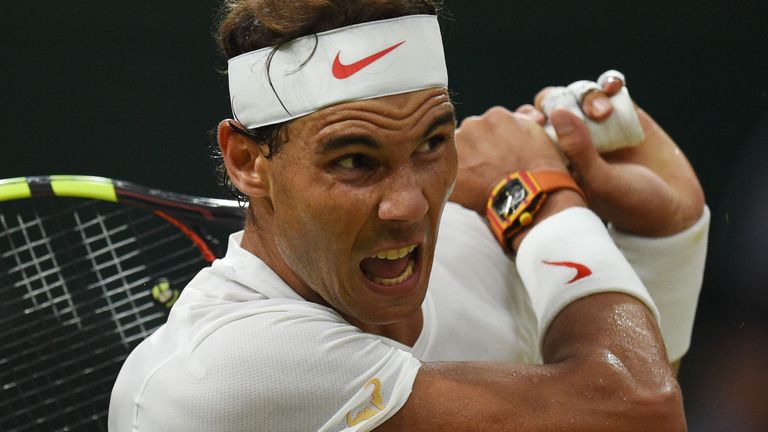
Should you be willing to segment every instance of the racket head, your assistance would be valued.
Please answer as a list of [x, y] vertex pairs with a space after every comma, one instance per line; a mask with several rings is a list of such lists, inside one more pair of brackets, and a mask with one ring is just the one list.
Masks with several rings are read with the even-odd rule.
[[[0, 181], [0, 374], [3, 390], [0, 399], [0, 431], [49, 430], [105, 430], [110, 392], [123, 361], [135, 346], [165, 322], [171, 307], [188, 281], [222, 252], [218, 241], [203, 230], [202, 222], [227, 231], [232, 230], [233, 221], [219, 222], [216, 218], [217, 206], [205, 207], [208, 199], [174, 194], [101, 178], [75, 176], [47, 176]], [[230, 214], [242, 221], [242, 208]], [[64, 177], [67, 183], [58, 183]]]

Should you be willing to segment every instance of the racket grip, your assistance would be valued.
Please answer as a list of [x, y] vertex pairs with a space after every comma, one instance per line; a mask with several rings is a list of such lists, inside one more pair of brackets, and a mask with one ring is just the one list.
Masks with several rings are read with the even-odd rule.
[[[552, 111], [557, 108], [564, 108], [575, 114], [584, 121], [589, 130], [592, 142], [598, 152], [603, 153], [639, 145], [644, 139], [644, 134], [632, 100], [625, 84], [619, 92], [609, 98], [613, 106], [613, 112], [608, 118], [600, 122], [596, 122], [586, 117], [581, 109], [580, 102], [581, 98], [565, 87], [558, 87], [551, 90], [546, 96], [542, 104], [545, 115], [549, 116]], [[547, 122], [544, 127], [545, 130], [554, 143], [557, 144], [557, 135], [551, 123]]]

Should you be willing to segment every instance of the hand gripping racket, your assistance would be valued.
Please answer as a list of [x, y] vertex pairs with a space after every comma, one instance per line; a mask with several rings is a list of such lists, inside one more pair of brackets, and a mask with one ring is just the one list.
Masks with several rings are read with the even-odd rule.
[[[601, 153], [608, 152], [639, 145], [645, 138], [644, 133], [627, 88], [625, 76], [616, 70], [609, 70], [602, 74], [596, 82], [583, 80], [572, 83], [566, 87], [554, 87], [545, 96], [542, 102], [542, 109], [547, 117], [556, 109], [561, 108], [569, 110], [583, 120], [589, 130], [593, 145]], [[617, 79], [622, 81], [624, 85], [619, 92], [609, 98], [613, 105], [613, 112], [607, 119], [597, 122], [590, 119], [582, 112], [581, 105], [584, 96], [591, 91], [601, 90], [603, 85], [610, 79]], [[558, 138], [553, 126], [549, 122], [543, 127], [555, 144]]]
[[89, 176], [38, 176], [0, 180], [0, 431], [105, 430], [110, 392], [123, 361], [134, 347], [163, 323], [182, 289], [196, 273], [220, 255], [224, 234], [241, 229], [244, 221], [244, 211], [236, 201], [188, 196], [144, 187], [129, 182]]

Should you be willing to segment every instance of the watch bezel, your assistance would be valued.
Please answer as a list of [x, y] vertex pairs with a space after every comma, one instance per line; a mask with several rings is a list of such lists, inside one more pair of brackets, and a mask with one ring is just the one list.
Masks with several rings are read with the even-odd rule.
[[[507, 240], [524, 226], [521, 222], [520, 217], [523, 213], [527, 212], [534, 215], [545, 201], [546, 194], [533, 175], [527, 171], [520, 171], [508, 175], [495, 186], [490, 195], [486, 207], [486, 213], [494, 235], [501, 244], [507, 246]], [[503, 193], [518, 184], [523, 185], [526, 195], [511, 213], [497, 210], [496, 202]]]

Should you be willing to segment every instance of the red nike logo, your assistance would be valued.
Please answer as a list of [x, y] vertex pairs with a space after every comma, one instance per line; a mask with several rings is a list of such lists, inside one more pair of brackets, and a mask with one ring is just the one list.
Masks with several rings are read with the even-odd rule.
[[332, 70], [333, 76], [338, 79], [345, 79], [355, 74], [361, 70], [397, 48], [406, 41], [402, 41], [392, 46], [353, 63], [345, 65], [340, 62], [340, 50], [337, 54], [333, 63]]
[[590, 268], [582, 264], [571, 262], [566, 261], [562, 262], [552, 262], [543, 260], [542, 262], [549, 265], [566, 267], [575, 269], [577, 272], [575, 276], [571, 280], [566, 283], [570, 284], [587, 277], [593, 273]]

